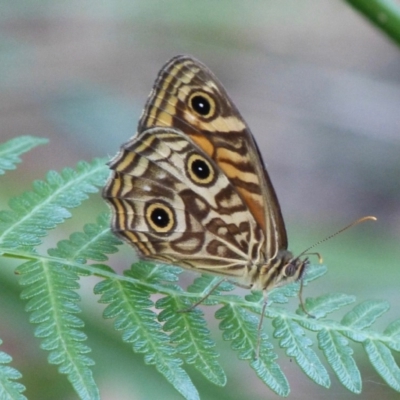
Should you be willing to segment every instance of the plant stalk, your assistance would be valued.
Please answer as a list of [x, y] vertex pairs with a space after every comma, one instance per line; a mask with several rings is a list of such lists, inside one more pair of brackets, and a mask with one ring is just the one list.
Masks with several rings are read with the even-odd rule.
[[400, 47], [400, 4], [392, 0], [344, 0], [366, 17], [371, 22], [380, 29]]

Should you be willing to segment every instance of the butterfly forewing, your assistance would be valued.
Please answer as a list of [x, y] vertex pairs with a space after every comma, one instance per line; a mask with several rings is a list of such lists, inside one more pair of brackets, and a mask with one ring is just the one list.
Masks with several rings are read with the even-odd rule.
[[[265, 235], [264, 251], [266, 259], [275, 257], [278, 251], [287, 248], [287, 240], [285, 227], [278, 202], [272, 185], [252, 136], [246, 124], [219, 81], [207, 67], [198, 61], [188, 56], [177, 56], [169, 61], [161, 70], [147, 102], [138, 126], [138, 136], [150, 127], [163, 126], [176, 128], [188, 135], [203, 151], [211, 157], [228, 178], [244, 201]], [[210, 104], [210, 113], [203, 115], [196, 111], [196, 99], [204, 96]]]

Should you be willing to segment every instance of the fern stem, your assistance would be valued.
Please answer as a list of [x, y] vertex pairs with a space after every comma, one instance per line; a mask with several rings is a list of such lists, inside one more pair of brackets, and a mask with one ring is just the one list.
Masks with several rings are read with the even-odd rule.
[[[139, 285], [150, 290], [152, 292], [174, 297], [191, 298], [196, 300], [203, 295], [200, 293], [178, 291], [170, 287], [159, 284], [142, 281], [133, 277], [124, 275], [119, 275], [114, 272], [106, 270], [95, 265], [88, 265], [61, 258], [39, 255], [16, 250], [12, 254], [10, 251], [2, 253], [0, 247], [0, 255], [16, 258], [36, 260], [43, 262], [53, 262], [62, 264], [67, 267], [76, 268], [81, 269], [83, 273], [92, 275], [121, 282], [128, 282], [135, 285]], [[287, 311], [288, 310], [269, 305], [266, 310], [266, 317], [271, 318], [275, 318], [279, 316], [297, 322], [301, 325], [316, 332], [323, 329], [336, 331], [358, 342], [362, 342], [368, 339], [381, 341], [391, 347], [393, 340], [392, 336], [355, 328], [349, 327], [337, 322], [326, 320], [310, 319], [308, 316]], [[207, 298], [219, 304], [228, 304], [245, 308], [259, 315], [261, 314], [263, 306], [263, 302], [259, 302], [249, 301], [244, 298], [237, 295], [231, 294], [218, 295], [210, 294]]]

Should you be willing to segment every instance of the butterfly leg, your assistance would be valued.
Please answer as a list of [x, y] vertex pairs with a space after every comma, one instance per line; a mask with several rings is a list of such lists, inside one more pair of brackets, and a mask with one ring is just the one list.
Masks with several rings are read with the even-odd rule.
[[206, 294], [197, 301], [187, 308], [179, 310], [177, 311], [182, 313], [184, 312], [188, 312], [192, 310], [200, 304], [209, 297], [212, 293], [222, 282], [226, 281], [226, 279], [225, 278], [221, 278], [208, 290]]
[[257, 330], [257, 340], [255, 352], [255, 359], [258, 359], [259, 355], [261, 341], [261, 337], [263, 321], [265, 315], [265, 311], [268, 303], [267, 293], [264, 289], [263, 294], [264, 299], [260, 318]]
[[306, 315], [310, 318], [315, 318], [315, 316], [314, 316], [307, 311], [305, 305], [303, 298], [303, 288], [304, 286], [303, 279], [300, 280], [299, 298], [300, 304], [302, 309]]
[[[266, 308], [268, 303], [267, 293], [266, 289], [264, 292], [263, 290], [263, 295], [264, 299], [260, 318], [257, 330], [257, 340], [255, 352], [255, 359], [258, 359], [259, 355], [260, 346], [261, 342], [261, 338], [262, 326]], [[252, 284], [246, 285], [247, 284], [242, 284], [239, 282], [232, 281], [228, 280], [228, 282], [230, 282], [241, 288], [247, 289], [251, 289], [253, 286]]]
[[234, 284], [232, 285], [234, 285], [244, 289], [252, 289], [253, 285], [251, 284], [244, 284], [233, 280], [227, 279], [226, 278], [227, 282]]

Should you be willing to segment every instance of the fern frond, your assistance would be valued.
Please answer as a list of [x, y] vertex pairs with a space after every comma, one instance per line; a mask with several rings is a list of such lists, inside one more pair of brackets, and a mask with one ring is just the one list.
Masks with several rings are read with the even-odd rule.
[[168, 284], [176, 282], [179, 278], [178, 276], [182, 271], [182, 269], [171, 265], [163, 264], [156, 264], [145, 262], [140, 261], [132, 265], [129, 270], [124, 271], [125, 276], [133, 278], [135, 283], [139, 282], [143, 284], [148, 284], [147, 288], [153, 292], [153, 293], [157, 293], [159, 290], [159, 284], [166, 283]]
[[[387, 310], [387, 302], [366, 302], [357, 306], [343, 318], [347, 325], [324, 319], [328, 314], [354, 302], [355, 298], [338, 292], [306, 300], [306, 307], [316, 318], [308, 318], [300, 308], [295, 314], [279, 308], [268, 306], [265, 318], [271, 318], [275, 331], [274, 336], [280, 339], [281, 346], [287, 349], [287, 354], [295, 359], [302, 369], [312, 380], [325, 387], [329, 387], [330, 381], [328, 373], [316, 354], [311, 348], [312, 340], [305, 336], [305, 329], [318, 332], [318, 344], [341, 383], [354, 393], [359, 393], [361, 389], [360, 373], [352, 356], [352, 351], [345, 336], [366, 345], [370, 339], [375, 347], [373, 352], [370, 343], [367, 348], [371, 355], [371, 361], [391, 386], [397, 390], [397, 370], [393, 357], [383, 353], [386, 346], [395, 349], [400, 348], [400, 324], [398, 320], [389, 325], [384, 334], [372, 333], [366, 330], [375, 320]], [[232, 341], [232, 348], [237, 351], [240, 359], [247, 359], [260, 378], [273, 390], [280, 395], [285, 396], [289, 394], [289, 385], [278, 364], [266, 335], [261, 333], [260, 359], [254, 359], [257, 342], [259, 315], [262, 305], [260, 292], [248, 295], [245, 300], [238, 296], [222, 293], [221, 286], [226, 285], [227, 290], [231, 290], [231, 284], [226, 281], [208, 297], [209, 304], [225, 304], [216, 314], [217, 319], [221, 319], [220, 328], [224, 331], [223, 338]], [[196, 310], [190, 312], [190, 322], [184, 320], [185, 316], [177, 312], [189, 304], [189, 299], [200, 299], [220, 278], [205, 276], [196, 279], [190, 291], [184, 292], [179, 286], [172, 284], [177, 279], [176, 270], [169, 271], [164, 265], [158, 268], [144, 263], [138, 263], [124, 276], [133, 278], [132, 283], [137, 289], [143, 284], [143, 289], [149, 293], [162, 293], [167, 296], [159, 300], [155, 305], [162, 310], [157, 319], [164, 323], [164, 331], [169, 332], [171, 341], [185, 360], [192, 349], [187, 335], [190, 330], [203, 327], [203, 315]], [[327, 269], [318, 266], [310, 268], [312, 278], [322, 274]], [[289, 288], [280, 298], [296, 294], [295, 289]], [[384, 362], [379, 363], [375, 354], [385, 354]], [[389, 365], [394, 372], [389, 376]], [[195, 342], [197, 338], [190, 339]], [[379, 343], [384, 343], [384, 348]]]
[[233, 350], [238, 351], [238, 358], [244, 360], [249, 360], [251, 366], [264, 383], [280, 396], [287, 396], [290, 390], [288, 382], [285, 376], [279, 366], [275, 361], [277, 355], [272, 352], [272, 346], [267, 340], [267, 334], [261, 333], [260, 353], [258, 359], [255, 359], [256, 349], [257, 349], [258, 327], [259, 319], [235, 303], [233, 296], [232, 300], [217, 311], [215, 315], [216, 319], [221, 319], [220, 328], [223, 332], [223, 339], [232, 342], [231, 346]]
[[48, 141], [47, 139], [30, 136], [21, 136], [10, 140], [0, 145], [0, 175], [4, 174], [6, 170], [11, 170], [15, 169], [17, 163], [21, 162], [19, 156], [24, 153], [27, 152], [37, 146], [47, 143]]
[[304, 331], [296, 322], [286, 318], [278, 317], [273, 320], [273, 325], [275, 329], [274, 337], [280, 338], [280, 346], [286, 349], [286, 354], [295, 359], [297, 363], [306, 375], [310, 377], [313, 381], [322, 386], [326, 387], [330, 387], [330, 381], [328, 373], [316, 354], [310, 347], [313, 343], [312, 340], [305, 336]]
[[[43, 339], [42, 344], [42, 349], [50, 351], [49, 362], [60, 365], [59, 369], [61, 373], [65, 373], [82, 399], [95, 399], [100, 397], [89, 366], [93, 365], [93, 361], [85, 355], [91, 349], [82, 343], [87, 337], [81, 330], [83, 323], [76, 315], [80, 310], [77, 304], [80, 299], [74, 290], [79, 288], [78, 280], [80, 275], [89, 273], [82, 268], [65, 268], [63, 264], [51, 262], [44, 260], [25, 263], [17, 269], [17, 273], [21, 274], [20, 284], [25, 287], [20, 297], [29, 300], [26, 308], [31, 314], [30, 322], [39, 324], [35, 331], [35, 335]], [[49, 255], [58, 259], [70, 260], [80, 264], [86, 263], [88, 259], [99, 261], [107, 260], [106, 254], [117, 252], [117, 245], [123, 243], [112, 235], [109, 228], [109, 213], [102, 213], [97, 219], [97, 224], [86, 224], [82, 232], [73, 233], [68, 240], [58, 241], [57, 248], [48, 250]]]
[[95, 159], [92, 163], [79, 162], [75, 170], [66, 167], [61, 173], [50, 171], [47, 175], [46, 181], [35, 181], [33, 185], [33, 191], [27, 192], [9, 201], [10, 211], [0, 211], [0, 248], [22, 248], [33, 251], [33, 247], [41, 244], [41, 237], [45, 236], [47, 232], [71, 216], [69, 209], [77, 206], [88, 197], [88, 193], [96, 192], [98, 186], [103, 185], [108, 172], [103, 160]]
[[[349, 390], [355, 393], [360, 393], [362, 388], [361, 375], [353, 357], [352, 358], [353, 350], [350, 348], [348, 340], [335, 330], [326, 328], [315, 327], [314, 318], [308, 318], [307, 320], [301, 321], [301, 325], [310, 330], [318, 330], [317, 336], [319, 347], [323, 352], [328, 362], [334, 371], [340, 382]], [[333, 293], [320, 296], [314, 299], [308, 298], [304, 304], [308, 312], [317, 319], [322, 318], [330, 313], [350, 304], [355, 301], [355, 297], [340, 293]], [[298, 309], [297, 313], [304, 316], [304, 310]]]
[[318, 332], [317, 337], [320, 349], [322, 350], [328, 362], [331, 366], [339, 380], [347, 389], [357, 394], [361, 392], [362, 385], [360, 372], [352, 355], [354, 351], [350, 348], [348, 340], [336, 331], [327, 329], [323, 329]]
[[[192, 400], [199, 400], [199, 395], [190, 378], [182, 368], [182, 359], [178, 357], [176, 350], [171, 344], [169, 337], [162, 329], [161, 325], [157, 320], [157, 315], [150, 309], [155, 306], [149, 296], [154, 292], [146, 286], [118, 280], [117, 275], [115, 279], [107, 279], [97, 284], [94, 292], [101, 295], [100, 302], [108, 304], [103, 314], [104, 318], [115, 318], [114, 328], [123, 331], [123, 340], [131, 344], [135, 352], [145, 354], [145, 363], [156, 366], [157, 370], [167, 379], [184, 398]], [[158, 281], [160, 277], [167, 280], [173, 279], [174, 273], [169, 269], [166, 274], [161, 268], [156, 268], [146, 263], [139, 263], [133, 266], [126, 274], [135, 278], [140, 277], [149, 283]]]
[[[20, 383], [14, 381], [21, 378], [21, 373], [12, 367], [8, 365], [12, 360], [10, 356], [4, 352], [0, 351], [0, 399], [5, 400], [26, 400], [26, 397], [22, 393], [26, 388]], [[0, 339], [0, 345], [2, 342]]]
[[79, 287], [78, 281], [79, 277], [75, 271], [64, 269], [61, 264], [44, 261], [28, 261], [17, 268], [17, 273], [21, 275], [19, 282], [25, 287], [21, 294], [22, 299], [28, 300], [26, 311], [31, 313], [30, 322], [38, 325], [35, 330], [35, 336], [42, 339], [41, 349], [49, 351], [49, 362], [58, 365], [60, 373], [67, 374], [69, 380], [79, 395], [81, 399], [99, 399], [98, 390], [89, 367], [93, 365], [93, 361], [86, 355], [91, 349], [83, 343], [86, 339], [86, 335], [81, 330], [84, 324], [82, 320], [75, 315], [81, 311], [77, 304], [80, 299], [76, 291]]
[[103, 213], [98, 216], [96, 224], [86, 224], [83, 229], [83, 232], [76, 232], [70, 235], [69, 240], [62, 240], [57, 243], [57, 248], [47, 250], [50, 256], [62, 258], [66, 260], [72, 260], [83, 264], [87, 262], [87, 260], [102, 261], [106, 261], [108, 259], [107, 254], [111, 254], [118, 251], [117, 246], [123, 243], [111, 233], [109, 226], [109, 213]]
[[388, 302], [384, 301], [369, 300], [360, 304], [355, 307], [342, 318], [341, 324], [349, 328], [351, 328], [345, 332], [352, 340], [357, 341], [362, 341], [365, 337], [362, 331], [369, 327], [382, 315], [389, 310], [390, 306]]
[[383, 343], [378, 340], [367, 339], [367, 340], [363, 342], [363, 346], [372, 364], [380, 376], [385, 380], [387, 384], [395, 390], [400, 391], [400, 369], [395, 360], [388, 347]]
[[[93, 361], [85, 355], [90, 351], [89, 347], [83, 344], [87, 336], [82, 332], [83, 322], [76, 315], [80, 310], [77, 304], [80, 299], [75, 290], [79, 288], [78, 280], [80, 274], [85, 273], [84, 269], [70, 268], [66, 269], [62, 264], [43, 259], [41, 260], [28, 262], [17, 268], [17, 273], [21, 274], [20, 284], [25, 287], [21, 295], [22, 298], [29, 300], [25, 310], [31, 313], [30, 321], [39, 325], [35, 330], [35, 336], [43, 339], [42, 344], [42, 349], [50, 351], [49, 362], [59, 365], [60, 372], [67, 375], [81, 399], [95, 399], [100, 397], [89, 367], [93, 365]], [[99, 216], [96, 224], [89, 224], [84, 227], [84, 232], [73, 233], [68, 240], [61, 240], [55, 249], [49, 249], [48, 253], [55, 258], [69, 260], [84, 264], [88, 259], [103, 261], [107, 259], [106, 254], [116, 252], [116, 245], [122, 243], [110, 233], [107, 212]]]
[[[226, 376], [222, 368], [216, 359], [219, 355], [215, 350], [215, 343], [210, 336], [210, 332], [207, 328], [207, 324], [203, 317], [203, 313], [198, 309], [194, 309], [187, 312], [181, 312], [191, 306], [190, 302], [183, 298], [176, 296], [167, 296], [157, 301], [156, 307], [162, 310], [158, 317], [159, 321], [164, 323], [163, 327], [164, 331], [169, 332], [170, 339], [176, 347], [177, 352], [182, 355], [186, 363], [191, 364], [209, 380], [216, 385], [223, 386], [226, 384]], [[179, 286], [175, 286], [175, 290], [179, 291], [183, 290]]]
[[[390, 308], [389, 304], [385, 301], [368, 300], [358, 305], [352, 310], [344, 316], [341, 322], [349, 330], [343, 330], [342, 333], [353, 340], [361, 342], [372, 364], [380, 376], [395, 390], [400, 391], [400, 368], [396, 363], [389, 347], [392, 342], [393, 336], [389, 337], [389, 346], [385, 344], [386, 338], [375, 333], [370, 332], [365, 328], [368, 328], [382, 315]], [[390, 334], [393, 327], [396, 332], [398, 322], [396, 321], [387, 327]], [[394, 335], [398, 337], [398, 333]]]
[[[223, 292], [227, 292], [231, 291], [235, 289], [235, 285], [229, 282], [222, 279], [221, 277], [204, 274], [196, 278], [191, 285], [188, 285], [187, 292], [196, 294], [198, 297], [197, 301], [203, 299], [201, 304], [208, 305], [214, 305], [218, 304], [218, 300], [213, 298], [214, 295], [219, 295]], [[211, 290], [213, 295], [212, 297], [203, 298], [209, 294]], [[219, 286], [215, 287], [216, 283]], [[211, 289], [216, 288], [214, 290]]]
[[[340, 293], [330, 293], [314, 298], [310, 298], [306, 299], [305, 303], [305, 307], [308, 313], [315, 318], [320, 318], [324, 317], [333, 312], [341, 308], [350, 304], [354, 303], [356, 299], [355, 296], [350, 296], [346, 294]], [[301, 315], [305, 315], [303, 308], [298, 308], [297, 313]], [[311, 326], [313, 318], [310, 319]], [[309, 329], [313, 329], [310, 326]]]
[[398, 319], [389, 324], [383, 333], [388, 339], [386, 343], [389, 347], [395, 351], [400, 352], [400, 319]]
[[[321, 296], [315, 299], [307, 299], [306, 303], [311, 307], [312, 314], [317, 319], [301, 318], [297, 321], [301, 326], [314, 331], [318, 331], [317, 337], [319, 346], [340, 381], [346, 388], [355, 393], [361, 393], [362, 383], [359, 370], [352, 356], [353, 351], [349, 346], [348, 338], [362, 344], [372, 364], [384, 380], [395, 390], [400, 391], [400, 370], [391, 353], [390, 348], [396, 351], [400, 349], [400, 320], [393, 321], [382, 334], [368, 330], [375, 321], [389, 309], [389, 304], [384, 301], [369, 300], [357, 305], [343, 317], [339, 324], [328, 320], [318, 319], [326, 314], [354, 302], [354, 297], [338, 293]], [[299, 309], [298, 314], [303, 314]]]

